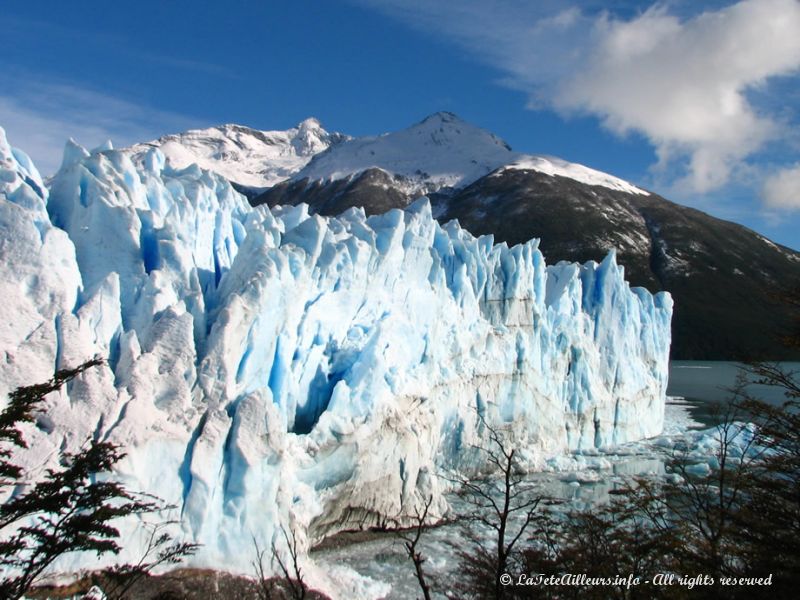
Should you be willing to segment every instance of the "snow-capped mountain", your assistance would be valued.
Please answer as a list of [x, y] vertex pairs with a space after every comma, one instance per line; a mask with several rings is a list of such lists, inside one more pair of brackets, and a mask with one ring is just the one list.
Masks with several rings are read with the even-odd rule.
[[328, 182], [357, 175], [369, 169], [380, 169], [404, 183], [408, 192], [422, 194], [444, 188], [460, 187], [514, 160], [515, 155], [506, 143], [491, 133], [467, 123], [450, 113], [441, 112], [432, 115], [408, 129], [375, 137], [356, 138], [343, 143], [333, 151], [317, 156], [291, 179], [295, 181], [307, 180]]
[[[430, 201], [422, 199], [405, 208], [370, 217], [357, 208], [332, 218], [311, 214], [307, 205], [253, 208], [223, 177], [196, 166], [176, 170], [157, 147], [136, 156], [107, 148], [90, 152], [70, 142], [62, 167], [46, 188], [25, 153], [9, 148], [0, 129], [0, 283], [4, 306], [0, 326], [2, 391], [50, 377], [55, 369], [74, 366], [98, 354], [108, 360], [49, 398], [45, 415], [24, 432], [30, 446], [23, 463], [41, 469], [91, 436], [120, 444], [126, 454], [116, 474], [130, 489], [152, 493], [175, 505], [175, 537], [202, 544], [192, 564], [250, 572], [254, 538], [261, 547], [283, 546], [282, 527], [295, 533], [302, 549], [336, 531], [385, 522], [408, 523], [431, 496], [431, 515], [443, 514], [444, 471], [478, 472], [486, 456], [472, 448], [487, 442], [481, 419], [509, 431], [529, 469], [566, 450], [599, 447], [657, 434], [663, 422], [672, 304], [671, 297], [628, 286], [612, 252], [600, 263], [547, 265], [536, 240], [510, 247], [487, 236], [477, 238], [453, 222], [443, 226], [432, 217]], [[132, 519], [122, 525], [124, 561], [139, 558], [147, 533]], [[344, 569], [321, 574], [304, 554], [303, 567], [314, 586], [335, 591], [335, 579], [358, 579]], [[76, 554], [59, 568], [97, 567], [96, 556]]]
[[154, 141], [137, 144], [128, 150], [136, 157], [141, 157], [150, 149], [156, 147], [161, 150], [173, 168], [183, 168], [194, 164], [223, 176], [231, 182], [244, 187], [259, 189], [267, 188], [287, 179], [299, 171], [316, 155], [350, 138], [342, 134], [327, 132], [315, 118], [308, 118], [293, 128], [283, 131], [262, 131], [238, 125], [230, 124], [204, 129], [190, 130], [183, 133], [164, 136]]
[[351, 139], [315, 157], [302, 169], [291, 177], [291, 182], [330, 182], [357, 177], [370, 170], [377, 169], [390, 176], [395, 187], [411, 195], [417, 196], [446, 189], [462, 188], [500, 168], [535, 170], [567, 177], [593, 185], [602, 185], [635, 193], [647, 193], [617, 178], [580, 165], [549, 157], [539, 157], [513, 152], [508, 144], [495, 135], [471, 124], [448, 112], [438, 112], [407, 129], [379, 136]]

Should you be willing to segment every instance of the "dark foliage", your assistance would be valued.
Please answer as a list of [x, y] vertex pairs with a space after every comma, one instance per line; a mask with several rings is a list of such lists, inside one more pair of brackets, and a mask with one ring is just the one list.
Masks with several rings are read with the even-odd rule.
[[257, 540], [253, 538], [255, 557], [252, 563], [257, 583], [257, 600], [281, 600], [287, 598], [294, 600], [305, 600], [310, 590], [304, 580], [304, 575], [299, 564], [299, 555], [296, 536], [293, 530], [290, 535], [282, 525], [281, 529], [289, 556], [289, 562], [282, 557], [277, 545], [273, 540], [271, 548], [271, 561], [273, 566], [277, 565], [283, 579], [268, 576], [268, 570], [265, 565], [266, 550], [260, 547]]
[[488, 445], [478, 448], [485, 456], [490, 472], [482, 479], [477, 480], [459, 477], [454, 480], [458, 487], [458, 492], [469, 508], [466, 518], [462, 543], [455, 549], [460, 561], [459, 576], [452, 594], [469, 597], [506, 598], [509, 590], [503, 583], [503, 576], [508, 572], [519, 572], [521, 555], [517, 548], [538, 520], [537, 508], [547, 499], [536, 493], [535, 487], [529, 483], [519, 462], [516, 450], [500, 429], [492, 428], [479, 413], [480, 424], [488, 433]]
[[541, 519], [530, 545], [524, 550], [524, 574], [541, 574], [547, 576], [559, 576], [564, 573], [585, 575], [589, 578], [602, 578], [608, 581], [622, 579], [618, 582], [600, 586], [577, 583], [561, 587], [537, 585], [529, 586], [516, 585], [509, 590], [509, 595], [516, 598], [615, 599], [645, 599], [666, 597], [658, 586], [644, 583], [631, 587], [625, 577], [639, 578], [642, 583], [654, 572], [664, 566], [664, 557], [668, 551], [670, 538], [663, 536], [628, 502], [617, 499], [607, 506], [590, 511], [572, 511], [560, 516], [551, 514]]
[[416, 511], [416, 525], [409, 531], [402, 531], [398, 533], [398, 537], [403, 541], [407, 555], [414, 565], [416, 578], [422, 592], [424, 600], [430, 600], [431, 596], [431, 587], [423, 566], [427, 559], [422, 554], [418, 547], [422, 534], [425, 529], [429, 510], [433, 500], [433, 495], [426, 502], [422, 512]]
[[[97, 476], [109, 472], [125, 455], [113, 444], [90, 439], [78, 453], [61, 453], [60, 468], [47, 469], [43, 480], [29, 481], [23, 468], [13, 461], [15, 449], [28, 448], [20, 426], [33, 422], [41, 410], [45, 397], [84, 371], [103, 362], [96, 358], [74, 369], [60, 371], [48, 382], [20, 388], [10, 395], [8, 404], [0, 416], [0, 492], [11, 494], [0, 508], [0, 598], [16, 599], [25, 594], [47, 567], [64, 554], [81, 551], [93, 552], [99, 555], [119, 552], [119, 532], [111, 523], [122, 517], [156, 512], [168, 508], [156, 498], [131, 492], [120, 483]], [[115, 582], [120, 594], [111, 597], [121, 597], [126, 587], [125, 581], [139, 577], [156, 566], [167, 563], [175, 563], [195, 550], [194, 544], [174, 544], [161, 527], [156, 526], [146, 555], [139, 564], [119, 566], [106, 572], [106, 580]]]
[[[675, 447], [669, 466], [672, 478], [638, 478], [617, 492], [609, 505], [562, 515], [548, 514], [542, 518], [524, 553], [522, 573], [564, 574], [583, 573], [590, 577], [639, 576], [639, 586], [616, 585], [514, 586], [511, 595], [524, 598], [629, 598], [710, 599], [795, 598], [800, 581], [800, 417], [793, 399], [783, 407], [773, 407], [746, 396], [744, 385], [736, 388], [734, 402], [720, 408], [713, 467], [707, 473], [695, 468], [695, 461], [685, 447]], [[652, 585], [653, 577], [659, 574], [694, 577], [708, 575], [707, 583], [690, 589], [688, 585]], [[775, 372], [771, 365], [764, 372], [773, 376], [773, 381], [785, 381], [787, 396], [798, 397], [793, 374]], [[770, 578], [770, 585], [725, 585], [724, 580]], [[484, 578], [493, 575], [487, 568]]]
[[28, 447], [19, 428], [22, 424], [34, 422], [36, 415], [39, 411], [44, 399], [49, 393], [59, 390], [64, 384], [89, 368], [102, 364], [103, 360], [95, 358], [74, 369], [68, 369], [57, 372], [52, 379], [47, 382], [19, 388], [9, 395], [7, 407], [0, 414], [0, 486], [4, 487], [13, 484], [15, 480], [22, 475], [22, 468], [10, 461], [15, 448], [24, 448]]
[[116, 565], [92, 576], [92, 583], [103, 590], [107, 600], [121, 600], [128, 597], [132, 589], [149, 576], [157, 568], [162, 566], [179, 564], [186, 557], [194, 553], [199, 545], [192, 543], [178, 543], [173, 540], [170, 534], [165, 531], [174, 522], [161, 522], [149, 526], [148, 543], [142, 556], [136, 564], [130, 564]]

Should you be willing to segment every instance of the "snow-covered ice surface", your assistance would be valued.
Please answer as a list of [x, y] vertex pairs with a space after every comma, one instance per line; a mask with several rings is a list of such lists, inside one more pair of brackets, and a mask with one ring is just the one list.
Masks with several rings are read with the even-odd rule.
[[501, 139], [489, 132], [466, 122], [451, 113], [440, 112], [407, 129], [379, 136], [352, 139], [316, 156], [292, 178], [298, 181], [305, 179], [331, 181], [350, 177], [371, 168], [378, 168], [394, 176], [397, 187], [412, 195], [426, 194], [446, 188], [461, 188], [495, 171], [499, 173], [507, 169], [532, 170], [551, 175], [566, 177], [585, 183], [636, 194], [649, 193], [620, 179], [584, 166], [551, 157], [533, 156], [515, 152]]
[[[136, 160], [107, 146], [90, 152], [71, 142], [48, 192], [26, 154], [11, 148], [0, 137], [0, 259], [3, 311], [0, 321], [0, 392], [50, 377], [55, 369], [75, 365], [100, 354], [109, 364], [86, 372], [48, 402], [47, 413], [25, 432], [31, 447], [23, 459], [36, 473], [55, 462], [59, 449], [73, 450], [91, 437], [121, 444], [128, 454], [115, 473], [129, 488], [154, 493], [175, 506], [175, 536], [203, 544], [191, 564], [250, 573], [254, 536], [262, 547], [283, 543], [282, 526], [295, 532], [303, 549], [342, 529], [409, 522], [425, 498], [434, 496], [433, 517], [448, 509], [440, 470], [480, 471], [483, 455], [471, 448], [487, 439], [479, 420], [508, 427], [528, 469], [540, 469], [565, 451], [589, 451], [659, 434], [663, 424], [672, 304], [670, 296], [629, 288], [613, 253], [598, 263], [546, 265], [535, 240], [512, 248], [433, 220], [427, 199], [370, 219], [354, 208], [334, 219], [310, 215], [306, 206], [252, 209], [223, 177], [193, 165], [180, 170], [166, 163], [163, 152], [153, 147]], [[336, 596], [369, 597], [382, 594], [386, 584], [363, 579], [345, 566], [325, 570], [305, 561], [312, 582]], [[123, 525], [123, 560], [139, 558], [145, 532], [133, 519]], [[57, 566], [64, 570], [97, 565], [95, 556], [70, 555]]]
[[219, 174], [231, 181], [254, 188], [268, 188], [288, 178], [305, 166], [312, 157], [349, 138], [345, 135], [326, 131], [316, 119], [310, 118], [303, 121], [295, 127], [285, 131], [262, 131], [234, 124], [230, 124], [199, 130], [191, 130], [178, 134], [168, 135], [153, 141], [134, 145], [128, 150], [136, 159], [144, 156], [151, 148], [159, 148], [173, 168], [180, 169], [195, 164]]

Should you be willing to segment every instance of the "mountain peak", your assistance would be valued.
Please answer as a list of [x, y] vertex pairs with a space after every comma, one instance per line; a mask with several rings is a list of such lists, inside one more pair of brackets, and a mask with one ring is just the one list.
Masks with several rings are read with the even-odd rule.
[[324, 130], [321, 123], [317, 118], [313, 117], [309, 117], [301, 121], [297, 126], [298, 130]]
[[447, 111], [438, 111], [424, 118], [419, 124], [442, 122], [440, 123], [467, 123], [453, 112]]
[[489, 136], [492, 145], [499, 145], [510, 151], [513, 149], [503, 140], [496, 135], [471, 123], [463, 119], [454, 113], [447, 111], [439, 111], [428, 116], [408, 129], [413, 130], [426, 130], [435, 131], [440, 134], [449, 133], [454, 134], [454, 138], [450, 141], [461, 143], [462, 139], [454, 139], [463, 135], [484, 136]]
[[320, 121], [313, 117], [309, 117], [299, 123], [296, 128], [296, 133], [291, 142], [292, 147], [297, 155], [310, 157], [325, 150], [334, 143], [345, 140], [347, 137], [340, 134], [331, 134], [323, 128]]
[[323, 154], [317, 154], [304, 169], [295, 175], [292, 179], [331, 180], [341, 179], [374, 168], [380, 169], [405, 180], [409, 189], [421, 193], [428, 193], [443, 188], [461, 187], [514, 160], [515, 155], [504, 141], [490, 132], [469, 123], [450, 112], [436, 112], [407, 129], [379, 136], [352, 139]]
[[195, 129], [177, 134], [167, 135], [153, 141], [133, 146], [128, 151], [136, 157], [143, 156], [149, 148], [159, 147], [173, 168], [182, 168], [194, 164], [217, 173], [231, 181], [250, 188], [266, 188], [286, 179], [305, 166], [311, 157], [349, 138], [343, 134], [325, 131], [318, 119], [311, 117], [300, 122], [296, 127], [282, 131], [264, 131], [241, 125], [231, 123], [204, 129]]

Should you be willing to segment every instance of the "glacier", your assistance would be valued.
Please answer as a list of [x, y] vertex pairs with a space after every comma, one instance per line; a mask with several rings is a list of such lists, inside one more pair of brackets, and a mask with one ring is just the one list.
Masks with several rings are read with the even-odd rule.
[[[90, 151], [70, 141], [61, 168], [46, 185], [25, 152], [10, 147], [0, 128], [0, 284], [4, 301], [0, 323], [0, 404], [12, 388], [49, 378], [55, 369], [74, 366], [98, 355], [107, 363], [84, 373], [48, 400], [47, 411], [24, 432], [31, 445], [23, 461], [37, 472], [57, 459], [59, 450], [75, 448], [91, 437], [118, 443], [127, 453], [114, 475], [130, 488], [154, 494], [173, 505], [174, 536], [203, 545], [190, 564], [250, 573], [254, 538], [263, 547], [283, 543], [281, 528], [294, 532], [303, 551], [338, 530], [409, 523], [430, 496], [432, 517], [444, 515], [447, 472], [478, 473], [485, 469], [486, 422], [509, 433], [530, 470], [567, 451], [605, 447], [659, 434], [663, 425], [672, 307], [670, 295], [629, 287], [612, 251], [599, 263], [546, 265], [536, 240], [510, 248], [486, 236], [476, 238], [453, 222], [438, 224], [425, 197], [402, 210], [368, 218], [357, 208], [327, 219], [310, 213], [307, 206], [254, 208], [223, 177], [194, 165], [174, 169], [157, 147], [135, 155], [105, 145]], [[145, 540], [140, 523], [132, 519], [123, 525], [124, 559], [138, 558]], [[57, 567], [64, 570], [97, 565], [95, 556], [68, 555]], [[337, 584], [309, 562], [312, 583], [331, 591]]]

